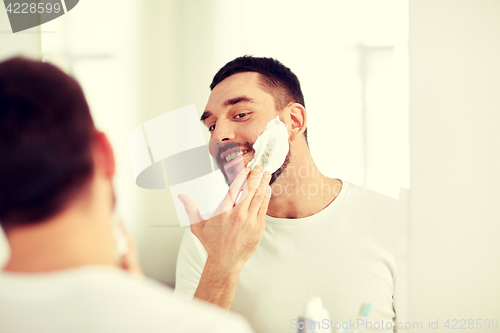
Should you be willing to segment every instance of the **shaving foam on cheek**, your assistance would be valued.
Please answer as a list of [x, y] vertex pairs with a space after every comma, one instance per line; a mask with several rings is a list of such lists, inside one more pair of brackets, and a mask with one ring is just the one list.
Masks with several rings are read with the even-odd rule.
[[264, 170], [273, 173], [279, 169], [282, 166], [289, 151], [288, 132], [284, 123], [277, 117], [268, 122], [264, 131], [256, 140], [253, 146], [254, 152], [254, 158], [248, 163], [248, 167], [252, 170], [255, 165], [262, 165]]

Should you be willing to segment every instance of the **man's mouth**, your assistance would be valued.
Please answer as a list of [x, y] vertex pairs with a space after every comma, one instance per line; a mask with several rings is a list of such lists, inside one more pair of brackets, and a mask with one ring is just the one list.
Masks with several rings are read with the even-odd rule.
[[226, 170], [231, 167], [238, 163], [242, 163], [243, 155], [247, 154], [250, 150], [243, 150], [243, 151], [238, 148], [238, 150], [232, 149], [225, 152], [220, 155], [221, 160], [224, 162], [224, 169]]
[[233, 160], [239, 156], [243, 155], [249, 152], [247, 151], [249, 150], [244, 150], [242, 151], [240, 150], [236, 152], [233, 151], [232, 153], [231, 151], [225, 152], [221, 154], [221, 159], [227, 163], [231, 162]]

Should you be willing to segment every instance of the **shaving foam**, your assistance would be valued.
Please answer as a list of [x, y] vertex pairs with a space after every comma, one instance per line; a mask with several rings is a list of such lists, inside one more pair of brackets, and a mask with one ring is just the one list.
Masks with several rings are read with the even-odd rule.
[[268, 171], [273, 174], [276, 171], [282, 166], [289, 151], [288, 132], [284, 123], [277, 117], [268, 122], [265, 129], [262, 133], [256, 140], [253, 146], [254, 152], [254, 158], [246, 165], [251, 169], [257, 165], [263, 166], [264, 171]]

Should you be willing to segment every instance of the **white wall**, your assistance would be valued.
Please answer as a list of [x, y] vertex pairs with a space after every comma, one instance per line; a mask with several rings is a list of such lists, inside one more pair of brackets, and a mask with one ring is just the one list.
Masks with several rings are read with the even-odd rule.
[[0, 61], [13, 56], [23, 56], [31, 58], [40, 58], [40, 27], [36, 27], [14, 34], [11, 28], [6, 10], [3, 1], [0, 5]]
[[[411, 238], [410, 257], [410, 320], [423, 322], [424, 331], [429, 331], [427, 322], [439, 319], [439, 329], [431, 332], [450, 331], [444, 327], [446, 319], [495, 319], [500, 320], [500, 174], [500, 35], [500, 0], [410, 0], [410, 133], [411, 178], [410, 211]], [[476, 327], [467, 331], [485, 331]]]

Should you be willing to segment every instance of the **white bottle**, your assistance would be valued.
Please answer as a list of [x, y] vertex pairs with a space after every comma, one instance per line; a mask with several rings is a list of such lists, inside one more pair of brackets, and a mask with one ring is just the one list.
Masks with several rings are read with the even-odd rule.
[[298, 324], [298, 333], [332, 333], [332, 324], [329, 313], [327, 309], [323, 307], [321, 297], [316, 297], [307, 302], [305, 306], [305, 312], [304, 316], [299, 317]]

